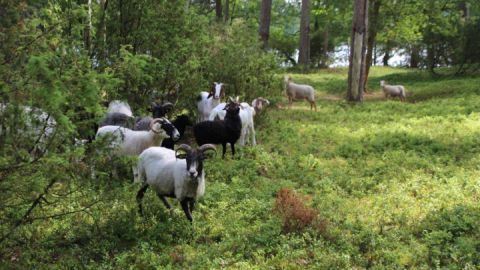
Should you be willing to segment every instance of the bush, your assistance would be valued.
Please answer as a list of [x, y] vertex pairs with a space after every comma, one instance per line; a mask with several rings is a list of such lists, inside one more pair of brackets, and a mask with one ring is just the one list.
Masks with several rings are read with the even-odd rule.
[[309, 197], [299, 195], [295, 192], [287, 188], [281, 188], [277, 194], [275, 204], [273, 210], [276, 213], [282, 218], [283, 224], [283, 233], [300, 233], [310, 227], [321, 235], [325, 235], [327, 231], [327, 222], [321, 218], [317, 210], [307, 206], [305, 202], [310, 201]]

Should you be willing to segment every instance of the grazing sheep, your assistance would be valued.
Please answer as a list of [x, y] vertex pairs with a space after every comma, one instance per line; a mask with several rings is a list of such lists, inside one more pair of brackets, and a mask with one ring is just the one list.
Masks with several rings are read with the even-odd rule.
[[289, 102], [289, 107], [290, 109], [293, 102], [293, 100], [300, 99], [306, 99], [310, 104], [311, 111], [314, 108], [316, 112], [315, 93], [313, 87], [308, 85], [298, 84], [293, 83], [291, 77], [286, 75], [284, 78], [286, 85], [286, 90]]
[[402, 102], [405, 102], [406, 100], [406, 94], [404, 86], [400, 85], [387, 85], [384, 80], [380, 80], [380, 85], [382, 88], [386, 99], [388, 99], [389, 95], [391, 97], [399, 97]]
[[[201, 146], [197, 149], [192, 149], [189, 145], [181, 144], [176, 151], [161, 147], [151, 147], [142, 152], [139, 158], [137, 168], [137, 173], [134, 177], [134, 182], [143, 182], [144, 184], [138, 192], [136, 198], [140, 214], [143, 215], [142, 200], [147, 189], [151, 186], [168, 210], [172, 210], [171, 206], [165, 197], [174, 197], [179, 201], [186, 216], [189, 221], [193, 222], [192, 213], [197, 199], [205, 194], [205, 174], [203, 168], [203, 162], [207, 157], [204, 153], [209, 150], [215, 151], [215, 147], [209, 143]], [[183, 154], [178, 153], [183, 151]]]
[[99, 128], [96, 134], [96, 138], [109, 134], [113, 136], [112, 146], [117, 147], [118, 154], [125, 155], [138, 155], [148, 147], [161, 145], [162, 140], [169, 137], [176, 141], [180, 136], [176, 128], [165, 118], [159, 118], [151, 120], [149, 131], [138, 131], [118, 126], [106, 126]]
[[225, 84], [221, 83], [213, 82], [210, 92], [201, 92], [197, 98], [197, 107], [198, 111], [197, 118], [197, 123], [204, 121], [207, 121], [210, 114], [211, 110], [219, 104], [221, 100], [225, 95], [225, 91], [224, 88]]
[[225, 119], [220, 121], [205, 121], [194, 125], [193, 130], [194, 136], [198, 145], [201, 145], [209, 143], [216, 144], [222, 144], [222, 158], [225, 158], [226, 144], [230, 143], [232, 152], [232, 156], [234, 156], [235, 152], [234, 144], [240, 137], [242, 126], [241, 120], [239, 115], [240, 111], [240, 106], [237, 96], [237, 101], [233, 101], [230, 97], [228, 102], [225, 107], [226, 113]]
[[[179, 139], [178, 140], [182, 139], [184, 133], [186, 128], [186, 126], [191, 126], [193, 125], [188, 116], [186, 115], [181, 115], [176, 117], [176, 119], [172, 121], [172, 123], [178, 131], [180, 135]], [[168, 148], [173, 150], [175, 141], [169, 138], [166, 138], [162, 143], [162, 147]]]

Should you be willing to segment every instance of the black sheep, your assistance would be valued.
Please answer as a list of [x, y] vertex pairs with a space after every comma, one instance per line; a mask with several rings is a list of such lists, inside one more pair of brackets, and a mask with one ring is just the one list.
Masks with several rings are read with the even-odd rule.
[[232, 154], [234, 157], [235, 151], [234, 145], [240, 136], [242, 126], [240, 116], [239, 118], [240, 105], [238, 101], [233, 101], [230, 97], [225, 109], [227, 112], [223, 121], [206, 121], [196, 124], [193, 128], [194, 136], [198, 145], [209, 144], [207, 143], [216, 144], [222, 144], [222, 158], [225, 158], [226, 148], [226, 144], [230, 142]]
[[[180, 139], [182, 138], [186, 128], [186, 126], [190, 126], [193, 124], [192, 123], [187, 115], [181, 115], [176, 117], [176, 118], [172, 123], [176, 128], [178, 131], [180, 135]], [[164, 139], [161, 146], [167, 148], [174, 150], [174, 142], [171, 138], [167, 138], [165, 139]]]

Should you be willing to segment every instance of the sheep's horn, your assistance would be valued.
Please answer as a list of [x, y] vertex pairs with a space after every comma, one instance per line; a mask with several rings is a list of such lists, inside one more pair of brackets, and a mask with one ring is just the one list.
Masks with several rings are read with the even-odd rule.
[[174, 107], [174, 105], [172, 103], [168, 102], [165, 103], [161, 106], [166, 109], [172, 110]]
[[213, 150], [216, 154], [216, 147], [212, 144], [205, 144], [201, 146], [197, 149], [202, 152], [202, 153], [209, 150]]
[[262, 97], [258, 98], [260, 99], [264, 102], [269, 105], [270, 103], [268, 100]]
[[237, 96], [235, 100], [235, 102], [239, 103], [239, 96]]
[[234, 102], [232, 97], [230, 95], [228, 98], [228, 102]]
[[165, 121], [165, 118], [161, 117], [163, 118], [156, 118], [151, 120], [150, 125], [150, 130], [151, 130], [155, 133], [160, 133], [161, 131], [162, 130], [158, 130], [154, 129], [154, 124], [157, 123], [161, 123]]
[[189, 145], [185, 144], [182, 144], [176, 149], [175, 154], [176, 156], [178, 151], [183, 151], [187, 153], [189, 153], [193, 150], [192, 149]]

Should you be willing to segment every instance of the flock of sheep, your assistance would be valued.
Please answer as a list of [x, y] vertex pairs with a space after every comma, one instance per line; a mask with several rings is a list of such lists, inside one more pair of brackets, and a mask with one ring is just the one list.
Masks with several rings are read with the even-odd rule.
[[[168, 210], [172, 209], [166, 197], [176, 198], [180, 203], [187, 218], [191, 223], [196, 199], [202, 196], [205, 190], [205, 173], [203, 169], [203, 161], [209, 157], [209, 152], [216, 152], [215, 144], [222, 144], [222, 158], [225, 157], [227, 144], [230, 144], [232, 155], [235, 156], [235, 146], [237, 142], [243, 146], [247, 144], [256, 145], [254, 122], [255, 115], [270, 103], [262, 97], [255, 98], [250, 104], [229, 97], [226, 102], [220, 102], [225, 96], [225, 84], [214, 82], [209, 92], [201, 92], [197, 98], [197, 120], [194, 125], [186, 115], [181, 115], [171, 122], [165, 116], [173, 109], [174, 105], [170, 103], [159, 104], [153, 103], [149, 109], [153, 116], [139, 117], [134, 117], [131, 108], [127, 103], [117, 100], [110, 102], [107, 112], [96, 133], [96, 138], [108, 135], [115, 155], [138, 157], [138, 163], [132, 167], [135, 182], [143, 184], [136, 196], [139, 212], [143, 214], [142, 199], [147, 189], [151, 186]], [[290, 108], [294, 99], [306, 99], [310, 104], [310, 109], [316, 111], [315, 94], [313, 87], [306, 85], [293, 83], [289, 76], [284, 76], [285, 86]], [[386, 97], [399, 97], [401, 101], [405, 101], [405, 88], [399, 85], [395, 86], [387, 85], [381, 80], [381, 86]], [[174, 151], [174, 144], [183, 137], [187, 126], [193, 126], [194, 137], [199, 147], [194, 148], [186, 144], [181, 144]], [[52, 132], [51, 128], [53, 119], [48, 117], [46, 113], [39, 109], [38, 119], [48, 123], [49, 129], [43, 131]], [[0, 104], [0, 112], [4, 112], [7, 106]], [[29, 106], [23, 110], [32, 110]], [[2, 130], [0, 125], [0, 136]]]

